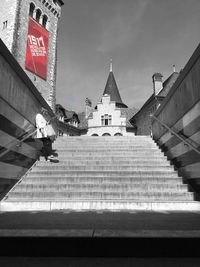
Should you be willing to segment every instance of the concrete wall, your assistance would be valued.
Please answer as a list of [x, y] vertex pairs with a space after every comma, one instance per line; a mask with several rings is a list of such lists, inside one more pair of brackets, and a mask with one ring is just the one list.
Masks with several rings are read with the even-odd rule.
[[[56, 70], [57, 60], [56, 55], [57, 43], [58, 23], [61, 11], [61, 7], [59, 5], [55, 5], [52, 0], [46, 0], [44, 4], [41, 0], [7, 0], [3, 1], [2, 0], [0, 13], [1, 21], [8, 19], [8, 29], [1, 32], [2, 39], [5, 43], [14, 56], [21, 66], [26, 72], [39, 91], [50, 106], [54, 111], [56, 99]], [[29, 71], [25, 69], [25, 64], [27, 41], [28, 30], [29, 20], [29, 7], [31, 2], [35, 4], [36, 9], [39, 8], [42, 12], [42, 14], [46, 14], [48, 17], [47, 29], [49, 32], [49, 43], [48, 58], [47, 75], [47, 79], [45, 80], [37, 76]], [[47, 8], [46, 3], [49, 3], [48, 7]], [[56, 10], [57, 14], [53, 14]], [[51, 6], [51, 9], [48, 8]]]
[[[171, 128], [199, 150], [200, 150], [200, 74], [200, 45], [199, 45], [176, 81], [171, 90], [155, 114], [157, 118]], [[200, 155], [191, 149], [191, 147], [186, 145], [155, 120], [154, 120], [152, 125], [153, 133], [153, 137], [169, 158], [176, 166], [180, 174], [187, 180], [189, 180], [191, 185], [197, 188], [200, 183]]]

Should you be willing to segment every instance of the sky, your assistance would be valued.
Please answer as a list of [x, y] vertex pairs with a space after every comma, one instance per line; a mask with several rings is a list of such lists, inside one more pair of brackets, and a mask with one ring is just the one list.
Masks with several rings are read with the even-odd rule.
[[58, 39], [58, 55], [57, 86], [56, 101], [67, 109], [76, 111], [77, 112], [84, 111], [86, 97], [91, 99], [94, 107], [101, 98], [109, 73], [109, 66], [111, 57], [113, 62], [113, 71], [123, 102], [130, 107], [134, 107], [139, 109], [153, 92], [152, 75], [156, 72], [160, 72], [163, 76], [163, 82], [173, 71], [173, 65], [174, 63], [178, 72], [183, 68], [200, 42], [200, 0], [64, 0], [64, 4], [59, 26]]

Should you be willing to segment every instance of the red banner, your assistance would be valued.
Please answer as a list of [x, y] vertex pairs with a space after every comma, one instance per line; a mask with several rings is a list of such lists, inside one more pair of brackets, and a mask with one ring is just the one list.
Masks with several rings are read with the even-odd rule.
[[48, 53], [48, 43], [49, 33], [44, 27], [39, 24], [33, 19], [29, 16], [29, 23], [28, 36], [27, 43], [26, 60], [25, 65], [26, 69], [34, 73], [42, 78], [46, 80], [47, 74]]

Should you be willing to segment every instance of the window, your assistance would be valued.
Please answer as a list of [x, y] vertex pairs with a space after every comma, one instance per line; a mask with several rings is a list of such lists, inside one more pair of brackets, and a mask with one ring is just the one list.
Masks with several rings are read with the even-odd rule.
[[40, 18], [42, 13], [40, 9], [37, 9], [36, 14], [36, 21], [39, 23], [40, 22]]
[[8, 20], [7, 20], [3, 22], [3, 30], [7, 28], [8, 22]]
[[101, 136], [112, 136], [108, 133], [105, 133]]
[[113, 116], [109, 115], [109, 125], [113, 124], [112, 123], [112, 117]]
[[101, 125], [104, 126], [111, 125], [112, 123], [112, 116], [107, 114], [103, 115], [101, 117]]
[[121, 133], [118, 133], [114, 134], [114, 136], [122, 136], [122, 134]]
[[35, 9], [35, 5], [32, 3], [30, 3], [29, 14], [29, 16], [33, 17], [33, 14]]
[[46, 28], [47, 26], [48, 17], [45, 15], [43, 15], [42, 25]]

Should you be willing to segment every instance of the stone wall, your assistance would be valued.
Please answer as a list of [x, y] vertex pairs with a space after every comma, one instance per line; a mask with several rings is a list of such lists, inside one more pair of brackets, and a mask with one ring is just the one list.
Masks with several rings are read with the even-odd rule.
[[[0, 13], [4, 12], [4, 16], [1, 20], [5, 21], [7, 17], [10, 17], [9, 26], [8, 30], [4, 32], [2, 38], [5, 43], [13, 54], [21, 66], [23, 68], [44, 98], [53, 110], [55, 109], [56, 95], [56, 72], [57, 60], [56, 55], [57, 43], [58, 23], [60, 16], [61, 12], [61, 8], [59, 5], [55, 5], [53, 0], [13, 0], [6, 0], [3, 4], [3, 8]], [[34, 3], [35, 6], [41, 10], [43, 14], [47, 15], [48, 19], [47, 25], [47, 29], [49, 32], [49, 42], [47, 74], [47, 79], [45, 80], [25, 69], [25, 64], [27, 41], [28, 30], [29, 20], [29, 11], [30, 3]]]
[[18, 0], [3, 0], [2, 2], [1, 0], [0, 17], [0, 37], [2, 40], [6, 45], [11, 52], [12, 52], [13, 41], [14, 35], [14, 31], [16, 24], [15, 25], [16, 17]]

